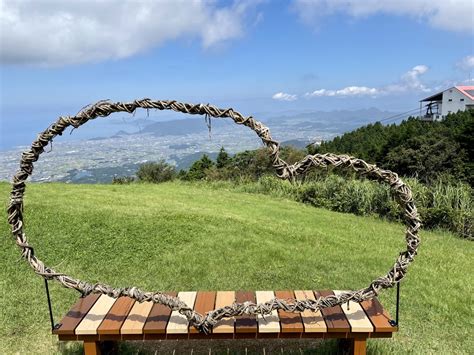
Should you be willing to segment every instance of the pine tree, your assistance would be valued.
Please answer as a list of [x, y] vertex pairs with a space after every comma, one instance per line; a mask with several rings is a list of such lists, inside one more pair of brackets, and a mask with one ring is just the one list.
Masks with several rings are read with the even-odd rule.
[[225, 151], [224, 147], [221, 147], [221, 148], [218, 155], [216, 159], [216, 167], [219, 169], [226, 167], [229, 164], [230, 160], [229, 154]]

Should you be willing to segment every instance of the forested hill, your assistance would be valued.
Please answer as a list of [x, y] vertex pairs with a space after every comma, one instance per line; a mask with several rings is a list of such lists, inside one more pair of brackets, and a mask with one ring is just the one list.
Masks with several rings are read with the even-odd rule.
[[311, 153], [324, 153], [329, 152], [349, 154], [377, 164], [384, 168], [393, 170], [404, 176], [415, 176], [424, 181], [429, 181], [441, 174], [449, 175], [474, 185], [474, 110], [449, 115], [443, 121], [431, 122], [424, 122], [411, 117], [400, 124], [384, 125], [379, 122], [362, 127], [323, 143], [318, 147], [311, 148]]

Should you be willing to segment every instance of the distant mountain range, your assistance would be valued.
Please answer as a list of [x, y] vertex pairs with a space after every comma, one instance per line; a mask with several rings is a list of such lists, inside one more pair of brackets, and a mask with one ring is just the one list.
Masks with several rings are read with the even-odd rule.
[[[158, 137], [165, 136], [179, 136], [188, 134], [201, 133], [206, 133], [209, 129], [206, 124], [204, 118], [198, 117], [193, 118], [189, 118], [169, 121], [157, 122], [146, 125], [142, 129], [139, 133], [150, 133]], [[211, 119], [211, 128], [220, 128], [225, 126], [227, 124], [221, 119]]]
[[[330, 131], [337, 134], [341, 134], [368, 123], [377, 121], [387, 117], [393, 116], [395, 112], [383, 111], [375, 108], [355, 110], [316, 111], [297, 113], [279, 116], [275, 116], [261, 120], [269, 127], [270, 131], [277, 130], [283, 126], [287, 129], [291, 127], [295, 130], [311, 130]], [[153, 122], [142, 120], [141, 124], [143, 127], [138, 133], [150, 133], [157, 137], [168, 136], [180, 136], [188, 134], [205, 133], [209, 130], [202, 117], [189, 118], [157, 122]], [[229, 118], [211, 120], [211, 129], [215, 128], [218, 129], [234, 124]], [[125, 135], [130, 133], [119, 131], [114, 135]]]
[[370, 109], [350, 110], [320, 111], [313, 111], [273, 117], [267, 120], [270, 130], [272, 125], [281, 125], [292, 126], [296, 129], [318, 129], [335, 131], [340, 134], [369, 123], [375, 122], [394, 115], [397, 113], [386, 111], [382, 111], [376, 108], [368, 108]]

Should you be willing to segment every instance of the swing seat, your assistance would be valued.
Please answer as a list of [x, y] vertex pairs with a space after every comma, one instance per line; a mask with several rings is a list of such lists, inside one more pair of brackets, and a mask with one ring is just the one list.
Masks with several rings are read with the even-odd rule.
[[[418, 252], [420, 241], [418, 235], [421, 225], [411, 190], [396, 173], [381, 168], [354, 157], [329, 153], [308, 155], [292, 165], [280, 158], [280, 144], [272, 138], [269, 129], [251, 116], [244, 116], [231, 108], [223, 109], [211, 105], [182, 103], [172, 100], [152, 100], [147, 98], [130, 102], [100, 101], [84, 108], [75, 116], [61, 116], [41, 134], [22, 155], [20, 168], [13, 178], [11, 197], [8, 209], [8, 222], [11, 226], [13, 236], [24, 258], [35, 272], [45, 279], [51, 323], [54, 324], [48, 288], [48, 280], [54, 280], [66, 288], [73, 289], [87, 296], [79, 300], [60, 323], [52, 331], [59, 336], [59, 340], [83, 340], [86, 353], [98, 353], [100, 341], [164, 339], [221, 338], [282, 338], [286, 337], [335, 338], [345, 339], [352, 344], [353, 353], [364, 354], [367, 337], [391, 337], [398, 324], [399, 285]], [[349, 170], [361, 176], [386, 184], [403, 212], [405, 226], [405, 249], [400, 253], [387, 273], [371, 281], [369, 285], [358, 290], [348, 291], [314, 291], [199, 292], [163, 293], [159, 291], [142, 290], [136, 287], [118, 287], [98, 282], [92, 283], [75, 278], [45, 265], [28, 241], [24, 228], [24, 196], [27, 178], [33, 173], [33, 164], [45, 150], [44, 148], [69, 127], [78, 128], [90, 120], [120, 112], [134, 113], [139, 108], [145, 109], [168, 110], [194, 115], [204, 115], [209, 125], [211, 117], [218, 119], [230, 118], [237, 124], [248, 127], [256, 133], [268, 150], [272, 164], [279, 178], [292, 181], [299, 177], [303, 178], [313, 168], [333, 168]], [[383, 290], [397, 286], [397, 319], [394, 323], [375, 297]]]
[[[131, 298], [123, 296], [116, 299], [106, 295], [92, 294], [80, 299], [52, 331], [62, 341], [78, 340], [83, 341], [86, 354], [100, 354], [100, 342], [128, 340], [203, 339], [209, 340], [218, 339], [265, 338], [332, 338], [347, 339], [350, 343], [353, 354], [365, 354], [366, 338], [388, 338], [399, 329], [376, 297], [357, 304], [351, 301], [347, 304], [327, 308], [314, 312], [307, 310], [301, 313], [289, 313], [281, 310], [275, 311], [266, 317], [245, 315], [221, 320], [213, 329], [211, 334], [203, 334], [188, 325], [187, 319], [177, 311], [173, 311], [167, 307], [147, 301], [141, 303]], [[236, 291], [227, 291], [167, 292], [171, 296], [177, 296], [203, 315], [216, 308], [231, 305], [235, 302], [266, 302], [274, 298], [303, 300], [332, 295], [336, 295], [342, 291], [306, 291], [258, 291], [254, 292]]]

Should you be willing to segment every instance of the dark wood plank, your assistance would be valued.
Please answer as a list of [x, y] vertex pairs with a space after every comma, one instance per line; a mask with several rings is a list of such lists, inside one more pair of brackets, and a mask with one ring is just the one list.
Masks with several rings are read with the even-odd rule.
[[397, 327], [392, 327], [389, 322], [391, 320], [390, 316], [380, 303], [377, 298], [372, 298], [374, 299], [367, 300], [360, 303], [360, 304], [366, 313], [375, 328], [375, 332], [392, 332], [397, 331]]
[[88, 296], [79, 299], [76, 303], [61, 321], [60, 324], [62, 325], [57, 329], [53, 330], [53, 334], [64, 335], [75, 335], [74, 331], [77, 326], [82, 320], [83, 318], [89, 311], [100, 296], [100, 294], [89, 294]]
[[[155, 304], [149, 314], [143, 329], [144, 334], [155, 334], [157, 335], [166, 333], [166, 328], [171, 314], [171, 310], [169, 307], [159, 304]], [[178, 292], [166, 292], [165, 294], [169, 296], [176, 297]], [[145, 336], [147, 338], [151, 338], [146, 336]]]
[[[214, 310], [215, 301], [216, 297], [216, 291], [199, 291], [197, 294], [195, 303], [194, 308], [195, 311], [203, 315], [210, 311]], [[195, 327], [191, 326], [189, 328], [190, 337], [194, 338], [197, 336], [198, 338], [202, 336], [207, 337], [207, 335], [201, 334]]]
[[[284, 337], [284, 335], [293, 337], [300, 336], [304, 332], [304, 328], [303, 323], [301, 317], [299, 313], [292, 313], [279, 310], [278, 311], [280, 321], [281, 331], [280, 337]], [[275, 294], [276, 298], [283, 299], [294, 299], [295, 297], [293, 291], [276, 291]]]
[[[321, 310], [329, 332], [349, 332], [351, 331], [349, 322], [348, 322], [342, 309], [339, 305], [334, 307], [324, 308]], [[322, 291], [315, 291], [316, 297], [324, 297], [334, 295], [333, 291], [327, 290]]]
[[[258, 325], [256, 316], [244, 315], [246, 316], [240, 316], [236, 317], [235, 326], [236, 337], [256, 337], [258, 330]], [[237, 291], [236, 294], [236, 303], [243, 303], [248, 301], [256, 303], [255, 293], [246, 291]]]
[[98, 335], [119, 335], [121, 326], [127, 317], [135, 302], [135, 300], [131, 298], [122, 296], [123, 297], [119, 297], [107, 314], [97, 330]]

